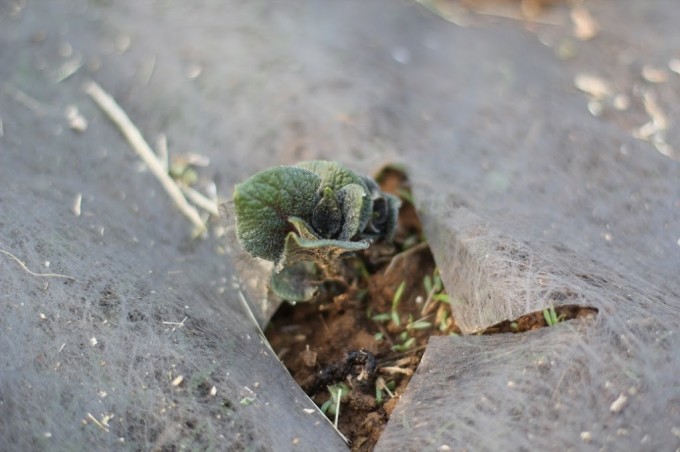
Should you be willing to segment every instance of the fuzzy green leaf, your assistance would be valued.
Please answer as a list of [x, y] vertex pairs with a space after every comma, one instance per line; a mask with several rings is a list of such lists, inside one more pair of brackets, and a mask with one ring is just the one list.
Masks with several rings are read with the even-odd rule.
[[388, 216], [385, 229], [384, 227], [385, 240], [392, 241], [396, 228], [398, 222], [398, 218], [399, 210], [401, 205], [401, 201], [399, 198], [389, 194], [384, 194], [385, 199], [387, 200], [388, 206]]
[[339, 163], [330, 161], [324, 161], [316, 160], [314, 161], [299, 162], [296, 166], [313, 172], [321, 178], [320, 187], [329, 187], [336, 191], [349, 184], [357, 184], [363, 186], [366, 193], [369, 193], [368, 187], [365, 186], [363, 178]]
[[[345, 187], [351, 185], [355, 185], [359, 187], [350, 189], [354, 193], [346, 200], [344, 195], [339, 195], [338, 201], [340, 201], [341, 208], [346, 221], [349, 214], [354, 218], [350, 221], [357, 221], [359, 226], [350, 228], [346, 231], [344, 227], [341, 240], [350, 240], [356, 232], [363, 231], [370, 220], [373, 207], [372, 203], [371, 188], [366, 183], [367, 178], [358, 175], [337, 162], [325, 161], [308, 161], [299, 163], [297, 166], [311, 171], [318, 175], [322, 180], [320, 185], [321, 191], [327, 187], [338, 193]], [[349, 229], [354, 229], [354, 234], [347, 236]], [[361, 188], [361, 196], [358, 196], [358, 188]], [[358, 218], [354, 219], [358, 214]]]
[[293, 301], [306, 301], [313, 298], [320, 283], [314, 264], [318, 265], [326, 276], [333, 263], [347, 254], [368, 248], [374, 240], [382, 238], [391, 239], [395, 229], [400, 202], [398, 198], [381, 192], [377, 184], [370, 179], [358, 175], [336, 162], [311, 161], [301, 163], [293, 167], [276, 167], [258, 173], [236, 187], [234, 196], [237, 236], [243, 248], [253, 256], [275, 262], [276, 266], [271, 282], [271, 289], [283, 298]]
[[311, 171], [296, 167], [275, 167], [258, 173], [236, 187], [234, 195], [238, 239], [244, 249], [253, 256], [272, 261], [278, 261], [284, 249], [286, 237], [292, 229], [291, 225], [288, 221], [290, 217], [310, 218], [313, 210], [319, 200], [317, 191], [322, 179]]
[[336, 193], [342, 207], [343, 222], [342, 230], [338, 238], [340, 240], [350, 240], [365, 227], [370, 218], [370, 214], [366, 209], [370, 200], [364, 188], [357, 184], [350, 184], [343, 187]]
[[308, 301], [314, 298], [318, 291], [319, 284], [318, 277], [318, 270], [314, 264], [310, 262], [297, 262], [299, 263], [284, 268], [279, 272], [273, 272], [270, 287], [275, 294], [284, 300], [297, 302]]
[[391, 241], [395, 232], [398, 219], [398, 213], [401, 205], [401, 201], [398, 197], [382, 192], [377, 184], [372, 179], [365, 177], [361, 177], [368, 188], [372, 199], [372, 209], [369, 220], [362, 228], [364, 234], [379, 237], [384, 237], [387, 241]]
[[346, 254], [368, 248], [371, 242], [367, 240], [357, 241], [346, 241], [326, 239], [322, 239], [315, 234], [307, 223], [302, 218], [291, 217], [290, 222], [294, 227], [296, 232], [292, 232], [288, 234], [285, 241], [284, 256], [277, 266], [279, 270], [284, 267], [302, 261], [311, 261], [323, 266], [329, 265]]

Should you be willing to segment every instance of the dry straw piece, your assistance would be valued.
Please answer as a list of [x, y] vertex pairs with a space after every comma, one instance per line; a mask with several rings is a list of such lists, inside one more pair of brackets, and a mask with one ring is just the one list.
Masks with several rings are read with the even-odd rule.
[[134, 150], [148, 166], [153, 175], [158, 179], [177, 207], [196, 227], [199, 233], [203, 233], [206, 227], [197, 210], [189, 204], [178, 185], [168, 174], [159, 160], [143, 137], [139, 130], [113, 98], [94, 82], [90, 81], [84, 84], [84, 90], [119, 129]]

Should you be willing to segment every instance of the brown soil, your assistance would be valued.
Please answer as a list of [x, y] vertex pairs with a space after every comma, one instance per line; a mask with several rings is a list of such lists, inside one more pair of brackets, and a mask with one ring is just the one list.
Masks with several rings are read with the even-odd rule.
[[[265, 333], [274, 350], [295, 379], [321, 408], [331, 398], [329, 386], [344, 383], [337, 428], [350, 440], [353, 451], [372, 451], [400, 396], [405, 390], [419, 363], [430, 335], [461, 334], [451, 315], [445, 292], [437, 273], [433, 256], [422, 236], [422, 228], [411, 199], [407, 177], [400, 169], [388, 167], [377, 178], [383, 190], [401, 196], [403, 203], [393, 244], [376, 244], [364, 252], [342, 262], [341, 274], [347, 286], [340, 289], [329, 285], [315, 302], [293, 305], [283, 303], [271, 321]], [[543, 312], [524, 315], [517, 320], [501, 322], [479, 333], [488, 334], [530, 331], [547, 325]], [[593, 314], [596, 310], [573, 306], [556, 306], [555, 311], [559, 321]], [[393, 307], [393, 301], [400, 284], [403, 288], [397, 305]], [[327, 414], [331, 420], [335, 420], [334, 407], [327, 407]], [[375, 370], [370, 364], [373, 356], [378, 361]], [[379, 399], [376, 387], [381, 389]]]
[[[283, 304], [267, 328], [266, 334], [273, 348], [296, 380], [320, 406], [330, 398], [327, 385], [344, 382], [350, 391], [342, 396], [337, 428], [351, 441], [352, 450], [371, 450], [377, 441], [399, 397], [404, 391], [419, 362], [429, 337], [434, 334], [458, 333], [446, 303], [430, 300], [424, 313], [428, 295], [423, 286], [425, 275], [433, 276], [435, 265], [430, 248], [422, 240], [422, 229], [413, 205], [408, 201], [410, 193], [405, 173], [393, 168], [384, 170], [377, 180], [384, 191], [402, 196], [398, 227], [393, 244], [376, 244], [365, 252], [343, 262], [341, 272], [349, 288], [339, 295], [332, 295], [332, 286], [315, 303]], [[318, 375], [324, 371], [332, 374], [347, 361], [348, 352], [369, 351], [377, 360], [377, 371], [362, 380], [358, 371], [348, 377], [340, 372], [333, 378], [320, 381]], [[395, 293], [403, 281], [403, 290], [395, 311], [399, 326], [392, 316], [392, 306]], [[386, 390], [382, 390], [382, 401], [376, 401], [376, 386], [386, 385], [394, 397]]]
[[[506, 320], [489, 327], [478, 333], [484, 335], [506, 333], [518, 333], [525, 332], [548, 326], [549, 326], [546, 316], [550, 312], [536, 311], [522, 316], [514, 320]], [[575, 305], [562, 305], [553, 307], [558, 322], [581, 318], [589, 318], [593, 317], [597, 314], [598, 310], [591, 307]]]

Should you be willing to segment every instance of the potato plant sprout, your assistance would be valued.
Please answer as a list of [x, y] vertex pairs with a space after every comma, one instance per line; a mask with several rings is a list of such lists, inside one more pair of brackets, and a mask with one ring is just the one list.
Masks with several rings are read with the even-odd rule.
[[274, 262], [271, 286], [274, 293], [289, 301], [308, 301], [315, 297], [321, 282], [334, 276], [334, 269], [340, 259], [358, 251], [366, 249], [377, 240], [391, 240], [396, 227], [400, 201], [397, 197], [382, 192], [372, 179], [357, 174], [337, 162], [323, 161], [306, 161], [293, 166], [280, 166], [260, 171], [236, 187], [234, 197], [237, 237], [242, 247], [252, 256]]

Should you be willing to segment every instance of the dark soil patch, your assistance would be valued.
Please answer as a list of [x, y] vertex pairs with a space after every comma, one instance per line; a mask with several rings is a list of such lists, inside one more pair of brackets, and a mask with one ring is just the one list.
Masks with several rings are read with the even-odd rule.
[[[549, 310], [544, 311], [539, 311], [526, 314], [514, 320], [506, 320], [489, 327], [478, 333], [484, 335], [506, 333], [518, 333], [530, 331], [544, 327], [549, 326], [548, 319], [550, 315]], [[597, 308], [577, 305], [561, 305], [554, 307], [554, 315], [558, 322], [581, 318], [591, 318], [598, 314]]]
[[[272, 319], [265, 333], [274, 350], [294, 378], [330, 418], [334, 421], [338, 389], [342, 389], [337, 427], [351, 442], [352, 451], [372, 450], [419, 363], [430, 335], [458, 335], [460, 331], [452, 317], [447, 295], [439, 278], [432, 253], [422, 236], [422, 227], [413, 205], [407, 178], [398, 168], [387, 168], [377, 178], [383, 191], [399, 195], [403, 201], [393, 245], [379, 243], [340, 264], [341, 287], [329, 283], [314, 302], [292, 305], [284, 302]], [[548, 325], [542, 311], [523, 316], [516, 320], [502, 322], [479, 333], [488, 334], [530, 331]], [[592, 309], [573, 306], [554, 307], [554, 315], [560, 321], [593, 314]]]

